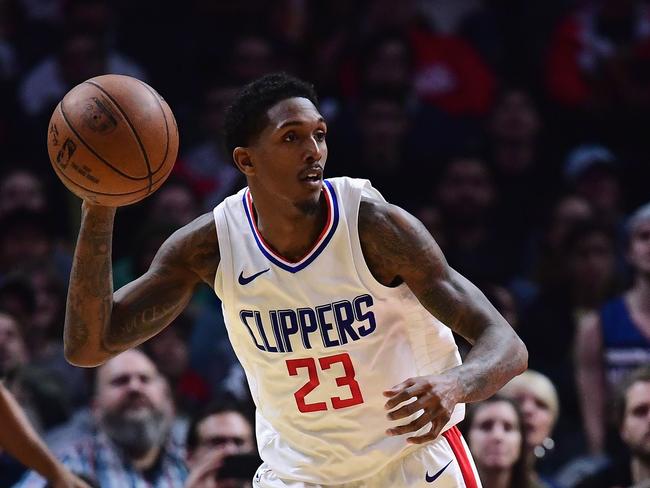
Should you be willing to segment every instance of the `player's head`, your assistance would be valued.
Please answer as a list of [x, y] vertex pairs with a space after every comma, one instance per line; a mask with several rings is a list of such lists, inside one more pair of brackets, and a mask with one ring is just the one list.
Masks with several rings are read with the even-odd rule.
[[232, 153], [235, 164], [246, 177], [251, 188], [281, 196], [293, 201], [301, 201], [319, 194], [322, 181], [322, 172], [327, 156], [325, 137], [327, 127], [317, 107], [317, 99], [313, 86], [284, 73], [277, 73], [265, 76], [247, 85], [242, 89], [226, 112], [224, 126], [224, 135], [227, 150]]
[[650, 462], [650, 366], [646, 365], [632, 372], [623, 383], [617, 393], [616, 404], [617, 420], [621, 437], [630, 450], [633, 456], [641, 459], [646, 463]]

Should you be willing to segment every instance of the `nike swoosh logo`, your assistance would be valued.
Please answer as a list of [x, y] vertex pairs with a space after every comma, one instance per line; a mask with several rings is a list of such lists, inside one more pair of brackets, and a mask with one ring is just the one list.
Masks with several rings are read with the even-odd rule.
[[259, 276], [264, 273], [269, 271], [271, 269], [269, 268], [265, 269], [248, 277], [243, 277], [243, 269], [239, 276], [238, 281], [240, 285], [246, 285], [251, 282]]
[[427, 471], [425, 478], [428, 483], [431, 483], [438, 479], [448, 466], [451, 464], [452, 460], [450, 460], [445, 466], [432, 476], [429, 475], [428, 471]]

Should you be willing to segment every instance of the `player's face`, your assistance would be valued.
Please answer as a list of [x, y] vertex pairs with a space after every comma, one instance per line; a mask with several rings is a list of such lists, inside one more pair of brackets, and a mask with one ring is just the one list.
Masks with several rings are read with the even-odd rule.
[[252, 167], [251, 171], [257, 185], [264, 187], [266, 191], [293, 202], [318, 201], [323, 183], [323, 172], [328, 152], [326, 141], [327, 127], [322, 116], [311, 102], [304, 98], [289, 98], [278, 103], [267, 111], [268, 123], [254, 143], [248, 148]]
[[506, 402], [493, 402], [480, 406], [474, 417], [468, 436], [469, 445], [477, 464], [484, 469], [507, 469], [513, 466], [520, 455], [522, 439], [521, 432], [516, 412], [512, 405]]
[[621, 436], [623, 440], [629, 447], [633, 454], [648, 459], [650, 456], [650, 382], [640, 381], [633, 384], [627, 392], [626, 405], [623, 422], [621, 429]]
[[633, 267], [643, 274], [650, 274], [650, 219], [637, 224], [632, 232], [630, 237], [629, 254], [628, 253], [629, 260]]

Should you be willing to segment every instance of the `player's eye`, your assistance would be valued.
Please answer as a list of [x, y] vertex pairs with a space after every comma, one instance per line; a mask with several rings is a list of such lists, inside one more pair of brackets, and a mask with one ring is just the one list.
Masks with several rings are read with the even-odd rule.
[[315, 135], [315, 138], [317, 142], [321, 142], [325, 141], [326, 137], [326, 132], [322, 131], [317, 131]]
[[296, 140], [296, 135], [294, 132], [290, 132], [286, 134], [283, 139], [284, 142], [292, 142]]

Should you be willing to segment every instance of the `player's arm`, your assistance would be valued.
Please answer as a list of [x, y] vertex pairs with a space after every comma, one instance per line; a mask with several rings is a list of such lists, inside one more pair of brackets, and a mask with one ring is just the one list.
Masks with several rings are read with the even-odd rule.
[[417, 438], [413, 443], [433, 439], [446, 422], [455, 403], [479, 401], [492, 395], [511, 378], [525, 370], [527, 366], [527, 352], [524, 345], [507, 322], [490, 303], [480, 290], [448, 265], [438, 245], [422, 224], [413, 216], [396, 206], [363, 200], [360, 205], [359, 216], [360, 238], [364, 256], [374, 276], [385, 285], [404, 281], [426, 309], [450, 328], [468, 340], [473, 346], [463, 364], [433, 378], [410, 379], [385, 393], [389, 398], [386, 408], [391, 409], [415, 395], [419, 400], [390, 413], [390, 419], [404, 418], [422, 408], [429, 414], [416, 424], [391, 429], [391, 434], [399, 434], [422, 428], [428, 421], [433, 423], [431, 435], [423, 439]]
[[64, 332], [65, 357], [72, 364], [89, 367], [100, 365], [113, 356], [150, 338], [170, 323], [187, 305], [196, 286], [201, 282], [212, 284], [219, 259], [215, 225], [211, 213], [205, 214], [172, 234], [159, 249], [149, 269], [145, 274], [113, 293], [111, 247], [115, 209], [90, 205], [84, 202], [82, 209], [82, 222], [76, 246], [67, 299]]

